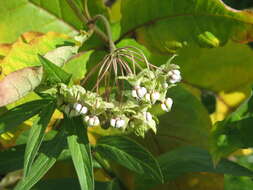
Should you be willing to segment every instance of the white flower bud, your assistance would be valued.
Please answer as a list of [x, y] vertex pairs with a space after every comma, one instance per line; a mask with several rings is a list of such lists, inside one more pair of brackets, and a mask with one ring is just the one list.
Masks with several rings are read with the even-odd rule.
[[113, 127], [115, 127], [116, 123], [116, 119], [113, 119], [113, 117], [110, 121], [110, 125]]
[[145, 118], [147, 122], [148, 122], [152, 120], [152, 116], [150, 112], [143, 112]]
[[144, 87], [142, 87], [136, 90], [137, 92], [137, 96], [140, 98], [145, 97], [143, 96], [147, 93], [147, 89]]
[[88, 108], [84, 106], [83, 106], [80, 112], [80, 114], [84, 114], [83, 115], [87, 113], [88, 112]]
[[179, 75], [181, 74], [179, 70], [173, 70], [173, 74], [181, 76]]
[[151, 95], [148, 93], [146, 93], [145, 96], [145, 100], [149, 102], [151, 101]]
[[174, 80], [180, 81], [181, 80], [181, 76], [179, 75], [177, 75], [175, 74], [170, 77]]
[[158, 92], [154, 92], [151, 94], [151, 99], [153, 105], [160, 97], [160, 93]]
[[175, 83], [180, 82], [182, 78], [181, 79], [181, 75], [180, 71], [175, 69], [176, 70], [172, 70], [168, 72], [168, 74], [170, 78], [170, 83], [174, 84]]
[[132, 90], [132, 96], [135, 98], [139, 97], [137, 95], [137, 91], [136, 90]]
[[162, 103], [161, 106], [162, 110], [168, 112], [169, 112], [169, 111], [164, 103]]
[[82, 108], [82, 105], [79, 103], [74, 103], [73, 108], [78, 112], [80, 112]]
[[123, 127], [125, 125], [125, 121], [122, 119], [118, 119], [116, 122], [116, 127], [119, 128]]
[[94, 126], [95, 119], [96, 118], [92, 117], [90, 119], [89, 117], [88, 124], [90, 126]]
[[93, 126], [98, 126], [100, 123], [99, 118], [96, 116], [92, 117], [94, 118]]
[[84, 119], [84, 120], [87, 124], [90, 118], [89, 116], [85, 116]]
[[166, 82], [162, 84], [162, 87], [165, 89], [167, 89], [169, 85], [168, 86], [168, 82], [167, 84]]

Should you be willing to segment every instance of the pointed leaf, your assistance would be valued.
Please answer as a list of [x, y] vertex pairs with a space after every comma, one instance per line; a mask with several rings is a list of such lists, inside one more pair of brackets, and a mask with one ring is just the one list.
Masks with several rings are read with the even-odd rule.
[[45, 105], [48, 105], [49, 101], [50, 100], [37, 100], [35, 101], [29, 102], [16, 107], [6, 112], [0, 116], [0, 134], [11, 130], [23, 123], [25, 121], [37, 114], [43, 109]]
[[56, 136], [56, 137], [47, 144], [43, 148], [32, 166], [28, 176], [22, 179], [17, 185], [14, 189], [15, 190], [28, 190], [32, 188], [47, 172], [54, 164], [61, 153], [66, 146], [66, 133], [64, 129], [64, 127]]
[[51, 62], [42, 56], [40, 54], [39, 57], [40, 61], [43, 66], [44, 70], [43, 82], [47, 87], [48, 88], [53, 85], [57, 84], [58, 83], [63, 83], [67, 84], [70, 80], [71, 79], [71, 75], [67, 73], [62, 69]]
[[42, 67], [28, 67], [14, 72], [8, 75], [2, 80], [0, 82], [0, 107], [16, 101], [21, 98], [28, 94], [28, 93], [32, 91], [40, 84], [42, 77]]
[[26, 177], [27, 176], [35, 158], [45, 135], [45, 131], [48, 124], [49, 123], [52, 116], [56, 107], [55, 102], [51, 101], [40, 113], [37, 119], [34, 123], [30, 130], [30, 131], [27, 142], [25, 154], [24, 167], [24, 177]]
[[161, 182], [163, 181], [163, 177], [161, 171], [161, 170], [156, 160], [148, 150], [144, 149], [141, 145], [128, 138], [120, 136], [107, 136], [109, 137], [104, 137], [100, 138], [95, 149], [101, 156], [105, 158], [116, 162], [137, 173], [141, 175], [148, 175]]
[[90, 147], [87, 134], [87, 129], [84, 125], [81, 117], [76, 117], [72, 119], [66, 118], [66, 124], [68, 128], [69, 133], [67, 139], [68, 144], [70, 152], [71, 152], [72, 158], [79, 180], [80, 185], [82, 190], [88, 190], [86, 189], [93, 190], [94, 188], [94, 182], [93, 169], [91, 153]]

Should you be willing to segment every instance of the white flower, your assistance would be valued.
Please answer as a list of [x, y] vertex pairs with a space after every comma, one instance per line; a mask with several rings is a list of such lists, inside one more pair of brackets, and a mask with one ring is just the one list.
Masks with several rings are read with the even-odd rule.
[[160, 97], [160, 93], [158, 92], [153, 92], [151, 95], [151, 101], [153, 105]]
[[138, 98], [143, 98], [147, 92], [147, 89], [145, 87], [141, 87], [136, 90]]
[[99, 118], [96, 116], [92, 117], [94, 118], [93, 126], [98, 126], [100, 123]]
[[116, 127], [119, 128], [123, 127], [125, 124], [125, 120], [121, 119], [120, 119], [116, 121]]
[[84, 114], [83, 115], [87, 113], [88, 112], [88, 108], [84, 106], [83, 106], [80, 112], [80, 114]]
[[90, 126], [94, 126], [95, 119], [96, 118], [92, 117], [90, 119], [89, 117], [88, 124]]
[[148, 122], [152, 120], [152, 116], [150, 112], [143, 112], [145, 120]]
[[79, 103], [74, 103], [73, 108], [78, 112], [80, 112], [83, 106]]
[[113, 127], [115, 127], [116, 123], [116, 119], [112, 118], [110, 121], [110, 125]]
[[132, 90], [132, 95], [134, 98], [138, 98], [137, 93], [137, 91], [136, 90]]
[[169, 71], [168, 74], [170, 78], [170, 83], [174, 84], [175, 83], [180, 82], [182, 78], [181, 75], [180, 71], [176, 69]]
[[87, 124], [90, 118], [89, 116], [85, 116], [84, 119], [84, 120]]
[[170, 111], [172, 107], [173, 101], [171, 98], [167, 98], [164, 102], [164, 103], [161, 104], [162, 111], [163, 110], [167, 112], [169, 112]]

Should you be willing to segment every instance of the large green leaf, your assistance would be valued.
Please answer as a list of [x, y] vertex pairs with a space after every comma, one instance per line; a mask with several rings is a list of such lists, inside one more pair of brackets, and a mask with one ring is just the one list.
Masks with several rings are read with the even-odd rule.
[[[56, 17], [51, 13], [45, 10], [41, 7], [36, 6], [31, 2], [27, 0], [10, 0], [6, 1], [0, 1], [0, 18], [1, 16], [0, 26], [1, 30], [0, 35], [0, 43], [6, 43], [13, 42], [21, 34], [28, 31], [34, 31], [45, 32], [52, 31], [66, 33], [71, 33], [77, 29], [73, 27], [77, 25], [73, 22], [78, 19], [74, 19], [72, 23], [68, 23], [61, 19]], [[47, 1], [48, 4], [52, 4], [51, 1]], [[55, 6], [55, 11], [57, 8]], [[60, 13], [60, 8], [58, 10]]]
[[37, 120], [34, 123], [31, 129], [30, 130], [29, 137], [28, 137], [26, 149], [24, 159], [25, 157], [24, 164], [24, 177], [28, 177], [27, 176], [35, 158], [42, 142], [45, 135], [45, 131], [48, 124], [54, 112], [56, 107], [55, 102], [51, 101], [51, 103], [50, 101], [47, 107], [42, 110], [38, 116]]
[[[199, 172], [209, 172], [214, 173], [229, 174], [235, 176], [246, 176], [253, 177], [253, 171], [250, 170], [233, 162], [227, 160], [223, 160], [215, 167], [213, 164], [211, 156], [206, 150], [195, 147], [187, 146], [185, 147], [178, 148], [174, 150], [161, 155], [158, 159], [161, 168], [166, 182], [174, 179], [177, 177], [182, 175], [186, 173]], [[147, 189], [151, 188], [152, 179], [144, 178], [144, 181], [141, 180], [137, 181], [138, 185], [138, 189]], [[154, 181], [153, 181], [154, 186], [160, 184]]]
[[66, 132], [64, 128], [56, 135], [56, 137], [47, 144], [43, 148], [31, 168], [28, 176], [23, 178], [17, 185], [14, 190], [24, 190], [24, 189], [28, 190], [32, 188], [47, 172], [54, 164], [61, 153], [66, 146]]
[[[232, 9], [224, 4], [221, 0], [160, 0], [158, 4], [156, 0], [150, 0], [147, 4], [145, 0], [123, 0], [121, 6], [122, 16], [122, 20], [121, 24], [122, 28], [122, 36], [136, 32], [138, 40], [154, 51], [163, 52], [161, 53], [171, 52], [187, 44], [196, 44], [202, 47], [217, 47], [226, 43], [230, 39], [239, 42], [247, 42], [253, 40], [252, 35], [253, 14], [248, 11], [239, 11]], [[138, 11], [136, 11], [136, 7], [138, 7]]]
[[88, 190], [86, 189], [93, 190], [94, 188], [94, 184], [93, 167], [92, 162], [91, 151], [87, 134], [87, 129], [88, 128], [84, 127], [83, 122], [81, 117], [76, 117], [72, 119], [66, 118], [65, 117], [66, 126], [68, 129], [69, 133], [67, 139], [68, 144], [69, 148], [76, 171], [78, 176], [80, 185], [82, 190]]
[[18, 126], [28, 119], [39, 113], [44, 107], [46, 104], [47, 106], [50, 101], [48, 100], [35, 100], [37, 101], [32, 101], [21, 105], [10, 110], [6, 112], [0, 116], [0, 134], [11, 130]]
[[8, 75], [3, 79], [0, 82], [0, 107], [1, 107], [14, 102], [18, 100], [26, 95], [30, 92], [34, 90], [41, 83], [42, 77], [42, 67], [28, 67], [14, 72]]
[[137, 173], [141, 175], [148, 175], [161, 182], [163, 181], [163, 176], [162, 176], [160, 168], [156, 160], [152, 155], [152, 154], [145, 149], [140, 145], [132, 140], [122, 136], [106, 136], [108, 137], [104, 137], [100, 138], [95, 149], [102, 157], [116, 162]]

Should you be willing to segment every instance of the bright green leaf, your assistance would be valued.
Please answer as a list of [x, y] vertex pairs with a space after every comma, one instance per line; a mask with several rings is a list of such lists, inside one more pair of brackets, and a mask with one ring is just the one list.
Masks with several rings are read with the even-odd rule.
[[141, 175], [148, 175], [161, 182], [163, 181], [163, 177], [161, 173], [161, 170], [156, 160], [148, 150], [144, 149], [141, 145], [135, 142], [134, 141], [122, 136], [106, 136], [108, 137], [104, 137], [100, 138], [95, 149], [101, 156], [105, 158], [116, 162], [137, 173]]
[[94, 188], [94, 182], [93, 169], [91, 153], [90, 147], [87, 134], [87, 129], [83, 124], [82, 118], [78, 117], [76, 117], [72, 119], [65, 118], [65, 124], [68, 129], [69, 133], [67, 139], [68, 144], [70, 152], [71, 152], [73, 162], [78, 176], [80, 185], [82, 190], [88, 190], [86, 189], [93, 190]]

